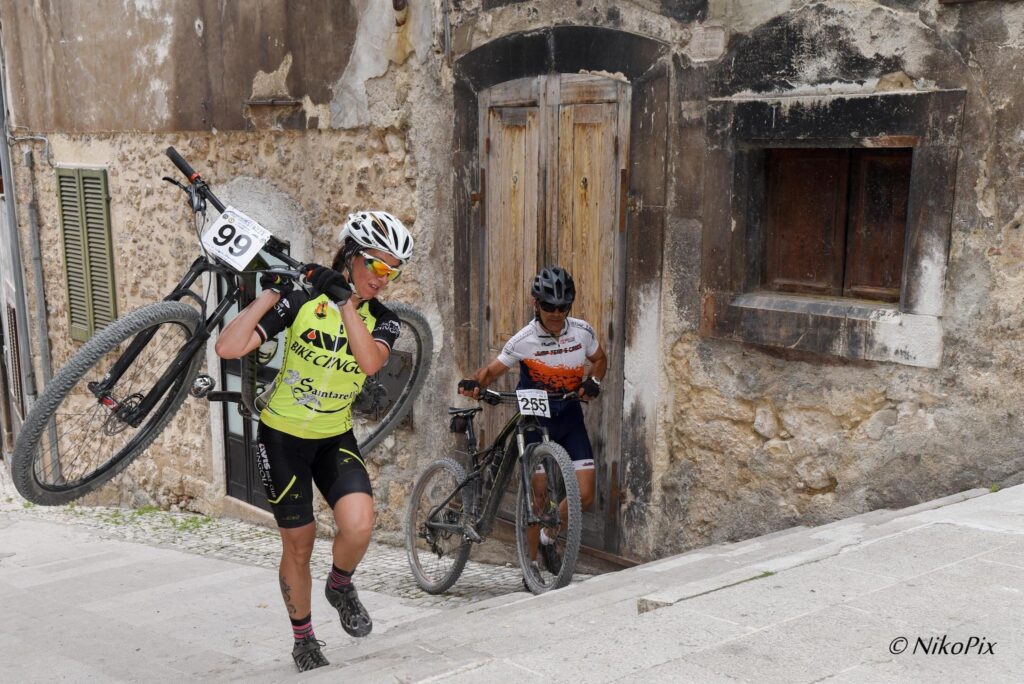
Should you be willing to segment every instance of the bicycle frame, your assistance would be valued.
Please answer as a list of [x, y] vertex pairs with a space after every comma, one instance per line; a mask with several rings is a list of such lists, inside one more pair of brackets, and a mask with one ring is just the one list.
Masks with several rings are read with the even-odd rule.
[[[486, 538], [492, 531], [498, 508], [509, 484], [515, 463], [520, 465], [521, 487], [530, 492], [530, 474], [526, 469], [526, 454], [535, 447], [537, 443], [525, 444], [525, 437], [531, 431], [540, 432], [542, 443], [549, 440], [547, 429], [540, 425], [533, 416], [527, 416], [517, 413], [505, 425], [488, 448], [475, 452], [476, 442], [474, 425], [475, 415], [468, 416], [467, 435], [469, 439], [471, 470], [450, 495], [431, 511], [427, 519], [432, 520], [442, 510], [464, 489], [473, 482], [481, 481], [484, 468], [490, 468], [494, 457], [501, 458], [498, 471], [491, 486], [482, 510], [478, 515], [471, 511], [471, 519], [457, 525], [439, 522], [427, 522], [429, 528], [460, 533], [478, 543]], [[507, 446], [514, 432], [518, 454], [509, 458]], [[539, 522], [531, 508], [528, 512], [528, 524]]]
[[[165, 297], [165, 301], [179, 301], [187, 297], [199, 299], [204, 315], [206, 311], [206, 302], [198, 297], [190, 288], [203, 273], [211, 273], [224, 283], [227, 291], [214, 310], [205, 320], [204, 324], [178, 353], [166, 371], [137, 406], [119, 407], [109, 391], [117, 382], [151, 340], [156, 330], [148, 331], [136, 337], [101, 382], [89, 383], [89, 388], [99, 400], [120, 414], [119, 419], [133, 427], [138, 427], [190, 363], [195, 355], [205, 348], [206, 342], [234, 305], [244, 298], [238, 280], [243, 274], [201, 255], [196, 259], [171, 293]], [[254, 387], [247, 393], [244, 386], [241, 393], [229, 392], [212, 393], [210, 400], [237, 401], [248, 416], [259, 414], [253, 403]], [[294, 269], [301, 265], [285, 252], [283, 243], [272, 237], [262, 250]], [[219, 211], [224, 211], [224, 206], [207, 188], [206, 196]]]

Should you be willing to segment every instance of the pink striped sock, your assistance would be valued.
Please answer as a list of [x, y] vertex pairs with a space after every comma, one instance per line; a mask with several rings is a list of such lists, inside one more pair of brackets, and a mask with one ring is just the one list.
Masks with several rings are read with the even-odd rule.
[[291, 619], [294, 639], [300, 641], [306, 638], [315, 636], [311, 621], [311, 614], [302, 619], [297, 620]]
[[336, 590], [351, 585], [353, 572], [343, 570], [332, 564], [332, 569], [328, 578], [328, 583], [331, 589]]

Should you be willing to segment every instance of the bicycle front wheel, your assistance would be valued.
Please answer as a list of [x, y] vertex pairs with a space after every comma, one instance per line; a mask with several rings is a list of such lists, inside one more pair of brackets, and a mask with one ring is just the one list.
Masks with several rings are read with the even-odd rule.
[[[84, 496], [118, 474], [159, 435], [185, 398], [198, 371], [201, 355], [197, 353], [137, 428], [120, 419], [126, 412], [137, 406], [167, 369], [183, 346], [192, 338], [202, 321], [199, 311], [182, 302], [161, 302], [141, 308], [110, 324], [87, 342], [51, 380], [27, 416], [14, 448], [11, 467], [15, 486], [24, 498], [39, 505], [60, 505]], [[112, 388], [100, 398], [88, 386], [102, 381], [137, 336], [149, 333], [153, 335]]]
[[433, 340], [429, 325], [423, 315], [413, 307], [400, 303], [389, 303], [387, 307], [399, 317], [401, 324], [401, 333], [390, 354], [387, 364], [374, 375], [366, 379], [363, 389], [353, 404], [353, 427], [360, 452], [365, 455], [380, 444], [402, 421], [408, 414], [425, 381], [429, 368], [433, 347]]
[[[539, 594], [568, 585], [574, 572], [582, 535], [582, 517], [579, 488], [572, 462], [566, 450], [555, 442], [544, 442], [527, 449], [521, 465], [530, 476], [525, 488], [520, 476], [516, 510], [516, 536], [518, 556], [526, 584], [532, 593]], [[538, 537], [542, 528], [553, 542], [538, 553]]]
[[442, 593], [451, 587], [461, 575], [470, 553], [470, 544], [461, 530], [467, 515], [475, 510], [475, 503], [472, 499], [475, 489], [471, 484], [457, 493], [458, 486], [465, 478], [465, 471], [459, 463], [451, 458], [445, 457], [430, 464], [416, 482], [409, 500], [406, 518], [406, 546], [409, 563], [417, 584], [425, 591], [432, 594]]

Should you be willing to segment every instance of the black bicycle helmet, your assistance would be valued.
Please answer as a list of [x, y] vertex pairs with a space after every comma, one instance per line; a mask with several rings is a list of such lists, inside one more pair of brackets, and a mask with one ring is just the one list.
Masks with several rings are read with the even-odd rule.
[[564, 306], [571, 305], [575, 299], [576, 293], [574, 282], [570, 274], [563, 268], [556, 266], [546, 266], [538, 273], [533, 282], [531, 293], [537, 301], [557, 306]]

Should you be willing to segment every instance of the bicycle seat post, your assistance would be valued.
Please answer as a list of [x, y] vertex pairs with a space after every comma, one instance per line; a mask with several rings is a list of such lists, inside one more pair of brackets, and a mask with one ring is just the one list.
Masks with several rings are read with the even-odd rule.
[[468, 425], [466, 433], [467, 435], [467, 451], [471, 454], [476, 453], [478, 445], [475, 429], [475, 414], [470, 414], [467, 421]]

